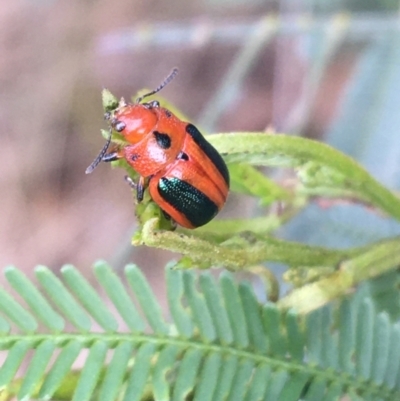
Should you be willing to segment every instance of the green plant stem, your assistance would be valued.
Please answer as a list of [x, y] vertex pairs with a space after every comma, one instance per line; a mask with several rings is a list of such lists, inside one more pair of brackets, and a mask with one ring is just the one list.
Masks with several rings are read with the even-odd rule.
[[234, 271], [245, 270], [250, 267], [267, 261], [282, 262], [292, 267], [311, 266], [335, 266], [358, 253], [360, 249], [344, 250], [332, 250], [320, 247], [314, 247], [294, 242], [285, 241], [265, 236], [259, 236], [249, 233], [244, 234], [220, 245], [178, 232], [162, 231], [157, 231], [158, 219], [151, 219], [144, 224], [140, 237], [134, 237], [134, 245], [145, 245], [164, 249], [174, 252], [178, 252], [188, 256], [178, 267], [190, 267], [207, 268], [213, 266], [223, 266]]
[[213, 220], [205, 226], [198, 228], [195, 231], [182, 228], [179, 231], [189, 236], [193, 236], [218, 243], [220, 243], [229, 239], [233, 236], [247, 231], [259, 235], [265, 235], [270, 233], [280, 227], [296, 215], [304, 205], [305, 201], [302, 199], [296, 199], [290, 206], [285, 208], [281, 214], [272, 213], [268, 215], [245, 219]]
[[368, 279], [376, 277], [396, 268], [400, 265], [400, 238], [394, 238], [377, 243], [370, 246], [366, 246], [362, 252], [355, 256], [341, 263], [337, 272], [314, 283], [306, 285], [292, 292], [278, 302], [278, 306], [284, 309], [294, 308], [298, 313], [306, 314], [321, 307], [329, 302], [338, 298], [352, 291], [356, 285]]
[[276, 276], [270, 269], [266, 267], [261, 265], [257, 265], [252, 267], [248, 269], [248, 272], [258, 276], [263, 282], [266, 289], [267, 296], [269, 301], [273, 302], [277, 302], [279, 298], [279, 294], [280, 290], [279, 282]]
[[328, 182], [332, 182], [331, 187], [337, 190], [341, 188], [345, 193], [353, 192], [354, 196], [361, 200], [380, 208], [393, 217], [400, 221], [400, 199], [393, 193], [378, 182], [360, 165], [354, 160], [326, 144], [305, 138], [289, 136], [283, 134], [253, 133], [224, 133], [206, 137], [224, 156], [227, 163], [248, 163], [254, 165], [292, 167], [300, 170], [309, 168], [311, 162], [316, 166], [306, 177], [313, 180], [313, 188]]

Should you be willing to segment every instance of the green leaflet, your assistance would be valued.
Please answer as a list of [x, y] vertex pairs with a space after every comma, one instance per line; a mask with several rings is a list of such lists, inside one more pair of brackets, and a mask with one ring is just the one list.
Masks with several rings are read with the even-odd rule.
[[237, 192], [254, 196], [260, 198], [260, 203], [264, 206], [268, 205], [275, 201], [282, 201], [290, 199], [290, 193], [277, 184], [275, 183], [253, 167], [247, 164], [230, 164], [229, 169], [231, 177], [230, 191]]
[[251, 165], [295, 168], [306, 193], [312, 195], [352, 198], [361, 202], [365, 202], [381, 209], [396, 219], [400, 220], [400, 199], [379, 183], [360, 165], [349, 157], [326, 144], [309, 139], [281, 134], [261, 133], [225, 133], [210, 136], [207, 138], [220, 152], [228, 163], [247, 163]]
[[[391, 400], [400, 399], [400, 331], [398, 323], [393, 323], [386, 312], [376, 312], [374, 287], [372, 283], [340, 303], [316, 311], [304, 318], [293, 311], [280, 310], [274, 303], [260, 304], [250, 284], [244, 283], [237, 284], [231, 274], [224, 272], [217, 279], [208, 272], [199, 275], [192, 271], [166, 270], [169, 310], [173, 311], [169, 322], [163, 317], [159, 303], [143, 275], [137, 267], [130, 265], [125, 268], [126, 285], [104, 261], [95, 264], [95, 274], [109, 298], [107, 303], [98, 295], [104, 291], [92, 285], [72, 266], [62, 269], [62, 279], [56, 279], [44, 266], [36, 269], [38, 285], [34, 284], [16, 268], [7, 268], [6, 278], [23, 296], [27, 305], [20, 304], [5, 289], [0, 300], [13, 308], [0, 304], [2, 311], [16, 310], [22, 316], [31, 316], [29, 330], [18, 332], [15, 328], [24, 328], [18, 320], [5, 313], [11, 332], [0, 337], [0, 345], [6, 357], [0, 371], [1, 399], [17, 398], [23, 400], [35, 398], [84, 401], [94, 399], [105, 401], [116, 400], [181, 400], [189, 397], [195, 400], [310, 400], [335, 400], [346, 395], [352, 400], [376, 399]], [[72, 299], [77, 299], [84, 309], [69, 310]], [[25, 362], [26, 368], [20, 378], [15, 377], [17, 371]], [[59, 293], [50, 291], [50, 281], [61, 289]], [[44, 316], [38, 305], [45, 305], [49, 316]], [[71, 370], [76, 359], [80, 361], [79, 368]], [[81, 318], [87, 314], [89, 325]], [[93, 306], [101, 299], [97, 311]], [[45, 323], [42, 330], [39, 322]]]

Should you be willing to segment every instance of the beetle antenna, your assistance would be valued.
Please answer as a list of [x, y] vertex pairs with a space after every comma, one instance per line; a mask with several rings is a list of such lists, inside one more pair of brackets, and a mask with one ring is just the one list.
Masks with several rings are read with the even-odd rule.
[[144, 98], [148, 97], [157, 93], [161, 90], [167, 85], [174, 79], [178, 72], [178, 68], [175, 67], [159, 86], [154, 90], [136, 99], [136, 103], [139, 104]]
[[111, 142], [111, 140], [112, 134], [110, 129], [109, 134], [110, 134], [105, 144], [101, 150], [98, 155], [91, 164], [87, 168], [85, 171], [86, 174], [88, 174], [92, 173], [102, 160], [105, 154], [106, 153]]

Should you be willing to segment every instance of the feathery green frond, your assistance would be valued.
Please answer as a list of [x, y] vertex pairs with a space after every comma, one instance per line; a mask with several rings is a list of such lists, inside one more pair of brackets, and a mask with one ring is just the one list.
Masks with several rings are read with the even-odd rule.
[[[326, 306], [305, 317], [294, 310], [282, 311], [273, 302], [262, 306], [248, 283], [236, 283], [231, 274], [224, 272], [216, 279], [209, 273], [167, 270], [166, 275], [170, 322], [163, 316], [161, 307], [144, 276], [136, 266], [130, 265], [125, 268], [126, 285], [104, 261], [95, 265], [95, 274], [102, 289], [97, 289], [71, 265], [61, 269], [61, 280], [43, 265], [35, 270], [38, 286], [31, 282], [23, 273], [12, 267], [6, 268], [5, 277], [26, 304], [19, 303], [9, 292], [2, 289], [0, 299], [0, 310], [5, 323], [1, 325], [7, 332], [0, 336], [0, 346], [6, 358], [0, 369], [0, 398], [79, 400], [182, 400], [221, 401], [225, 400], [332, 401], [344, 396], [352, 400], [400, 400], [400, 323], [392, 323], [392, 316], [376, 307], [377, 284], [370, 283], [337, 305]], [[26, 362], [21, 378], [14, 377]], [[133, 290], [135, 303], [128, 290]], [[98, 294], [107, 294], [107, 301]]]

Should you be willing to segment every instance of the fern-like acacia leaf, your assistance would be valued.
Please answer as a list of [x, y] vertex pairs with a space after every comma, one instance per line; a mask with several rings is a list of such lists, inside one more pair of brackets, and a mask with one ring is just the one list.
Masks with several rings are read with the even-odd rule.
[[295, 310], [283, 312], [270, 302], [262, 306], [248, 283], [236, 283], [231, 274], [223, 272], [217, 280], [212, 274], [166, 270], [166, 278], [170, 320], [164, 318], [160, 304], [141, 271], [134, 264], [125, 268], [125, 284], [105, 262], [98, 262], [94, 270], [100, 289], [93, 285], [73, 266], [62, 268], [60, 278], [42, 265], [35, 270], [38, 286], [14, 267], [6, 268], [5, 277], [17, 295], [0, 288], [0, 344], [4, 358], [0, 371], [0, 395], [2, 399], [59, 399], [112, 401], [117, 400], [173, 400], [216, 401], [231, 400], [334, 401], [346, 395], [350, 400], [400, 400], [400, 324], [392, 322], [394, 314], [385, 312], [381, 301], [377, 304], [376, 285], [367, 286], [336, 306], [325, 307], [304, 318], [297, 315]]

